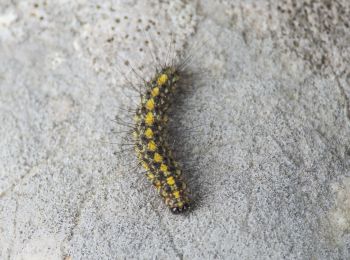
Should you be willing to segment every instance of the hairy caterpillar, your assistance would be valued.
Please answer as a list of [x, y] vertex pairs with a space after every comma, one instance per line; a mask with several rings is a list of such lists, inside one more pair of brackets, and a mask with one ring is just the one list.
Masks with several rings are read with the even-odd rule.
[[135, 119], [134, 137], [136, 154], [140, 162], [147, 172], [146, 174], [149, 179], [163, 198], [165, 203], [173, 213], [179, 213], [184, 211], [189, 208], [189, 199], [187, 190], [187, 186], [183, 179], [181, 170], [173, 157], [167, 141], [167, 125], [168, 117], [167, 112], [173, 95], [180, 76], [180, 71], [174, 66], [165, 66], [154, 77], [151, 81], [146, 83], [146, 91], [141, 97], [141, 102], [136, 112]]
[[[169, 64], [167, 61], [172, 51], [172, 45], [176, 41], [171, 41], [167, 55], [158, 56], [156, 60], [165, 60], [165, 64], [161, 65], [156, 65], [156, 72], [148, 81], [139, 76], [137, 72], [132, 68], [135, 75], [143, 81], [139, 89], [126, 77], [126, 81], [131, 85], [133, 90], [138, 92], [140, 96], [140, 101], [133, 113], [133, 121], [131, 124], [119, 119], [122, 123], [131, 128], [127, 138], [133, 140], [127, 146], [131, 145], [136, 152], [138, 164], [145, 169], [146, 177], [153, 185], [163, 199], [168, 208], [175, 214], [183, 212], [187, 210], [192, 206], [187, 185], [182, 175], [182, 169], [173, 156], [173, 152], [168, 142], [174, 139], [168, 132], [168, 124], [169, 118], [174, 119], [169, 113], [170, 108], [173, 103], [178, 104], [177, 96], [181, 93], [186, 93], [182, 87], [191, 84], [190, 80], [194, 74], [189, 72], [188, 67], [195, 57], [193, 53], [183, 58], [176, 52], [172, 53], [175, 57], [170, 58]], [[129, 62], [125, 61], [126, 65], [129, 66]], [[204, 40], [204, 44], [199, 47], [203, 47], [206, 42]]]

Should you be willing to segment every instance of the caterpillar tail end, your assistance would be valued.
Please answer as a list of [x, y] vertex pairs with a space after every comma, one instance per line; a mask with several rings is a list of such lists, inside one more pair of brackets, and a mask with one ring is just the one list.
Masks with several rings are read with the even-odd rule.
[[170, 208], [171, 212], [174, 214], [180, 214], [189, 210], [190, 208], [190, 204], [188, 203], [184, 203], [181, 207], [179, 206]]

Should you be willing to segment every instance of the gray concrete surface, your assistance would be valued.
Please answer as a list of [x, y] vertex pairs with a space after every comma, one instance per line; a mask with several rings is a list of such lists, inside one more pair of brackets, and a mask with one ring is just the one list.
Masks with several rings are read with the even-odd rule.
[[[350, 114], [349, 30], [350, 2], [346, 0], [282, 1], [188, 1], [184, 0], [166, 1], [84, 1], [2, 0], [0, 6], [0, 259], [306, 259], [350, 259]], [[163, 58], [172, 37], [177, 41], [176, 50], [182, 53], [194, 53], [195, 57], [192, 67], [201, 71], [189, 91], [179, 96], [182, 100], [174, 112], [172, 132], [178, 157], [184, 166], [196, 205], [188, 215], [171, 215], [136, 167], [133, 154], [118, 152], [125, 135], [116, 132], [124, 128], [110, 120], [117, 114], [129, 120], [124, 108], [132, 106], [135, 99], [123, 76], [134, 77], [125, 61], [142, 70], [142, 77], [148, 77], [152, 62], [151, 50], [157, 50], [156, 55]], [[137, 30], [149, 26], [150, 31]]]

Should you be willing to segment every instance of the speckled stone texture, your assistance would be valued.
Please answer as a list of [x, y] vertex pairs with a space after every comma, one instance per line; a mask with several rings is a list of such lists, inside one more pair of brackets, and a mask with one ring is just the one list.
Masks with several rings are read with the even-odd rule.
[[[350, 253], [350, 21], [350, 2], [346, 0], [257, 1], [183, 0], [166, 1], [154, 0], [76, 1], [2, 0], [0, 6], [0, 259], [198, 259], [350, 259]], [[197, 72], [187, 91], [180, 94], [170, 123], [176, 157], [183, 165], [196, 206], [188, 215], [173, 215], [166, 207], [136, 165], [135, 156], [122, 145], [126, 143], [125, 126], [112, 121], [116, 115], [126, 121], [131, 119], [129, 108], [136, 108], [137, 95], [130, 86], [152, 76], [154, 65], [163, 62], [165, 57], [175, 53], [194, 57], [188, 68]]]

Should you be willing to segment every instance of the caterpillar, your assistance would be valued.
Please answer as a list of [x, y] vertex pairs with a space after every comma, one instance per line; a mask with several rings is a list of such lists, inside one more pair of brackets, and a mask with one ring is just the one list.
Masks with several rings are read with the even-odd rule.
[[190, 206], [190, 201], [187, 186], [182, 176], [182, 172], [178, 164], [173, 158], [173, 154], [168, 144], [167, 128], [168, 116], [168, 110], [181, 75], [180, 70], [175, 66], [164, 66], [150, 81], [145, 83], [146, 90], [141, 96], [141, 101], [137, 109], [134, 117], [135, 125], [133, 133], [133, 137], [137, 157], [140, 163], [146, 171], [146, 175], [149, 180], [154, 186], [168, 207], [174, 214], [186, 211]]
[[[144, 168], [146, 177], [160, 195], [166, 205], [172, 213], [176, 214], [184, 212], [193, 207], [193, 203], [190, 197], [190, 193], [184, 177], [182, 168], [176, 160], [174, 153], [169, 144], [169, 141], [174, 140], [173, 136], [169, 136], [168, 125], [169, 120], [174, 118], [170, 113], [172, 104], [177, 105], [181, 102], [177, 99], [183, 93], [187, 94], [188, 86], [195, 82], [193, 80], [194, 73], [188, 68], [196, 58], [195, 54], [191, 52], [183, 57], [173, 49], [176, 42], [172, 39], [168, 52], [159, 56], [152, 54], [152, 50], [150, 49], [154, 63], [157, 63], [153, 76], [146, 79], [140, 76], [135, 69], [131, 67], [135, 76], [142, 79], [142, 83], [138, 84], [139, 88], [133, 84], [129, 77], [126, 77], [121, 73], [130, 87], [139, 94], [140, 100], [135, 109], [129, 110], [133, 112], [133, 122], [127, 122], [117, 117], [121, 124], [128, 127], [126, 139], [131, 140], [131, 142], [126, 143], [127, 148], [131, 146], [135, 152], [139, 167]], [[196, 50], [198, 53], [207, 42], [207, 40], [201, 42], [201, 46]], [[125, 60], [124, 64], [130, 67], [130, 62]], [[163, 65], [158, 62], [162, 60], [166, 60]], [[193, 52], [194, 45], [188, 50]], [[196, 79], [196, 84], [200, 83]], [[167, 61], [170, 56], [170, 62]]]

